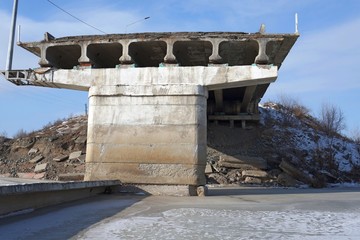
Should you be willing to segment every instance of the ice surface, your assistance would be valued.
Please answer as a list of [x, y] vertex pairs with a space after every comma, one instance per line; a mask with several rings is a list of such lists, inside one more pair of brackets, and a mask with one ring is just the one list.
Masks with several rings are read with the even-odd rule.
[[147, 216], [136, 216], [118, 220], [98, 225], [94, 228], [90, 229], [83, 237], [83, 239], [91, 239], [91, 236], [96, 236], [97, 239], [188, 239], [294, 239], [360, 239], [360, 221], [359, 212], [328, 212], [303, 210], [265, 211], [229, 210], [206, 209], [200, 208], [180, 208], [166, 211], [160, 213]]

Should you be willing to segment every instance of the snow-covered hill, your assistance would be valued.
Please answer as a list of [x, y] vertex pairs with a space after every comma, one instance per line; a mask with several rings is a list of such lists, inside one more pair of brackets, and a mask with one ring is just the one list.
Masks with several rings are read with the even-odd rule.
[[[323, 187], [331, 183], [349, 183], [360, 182], [360, 146], [350, 139], [338, 133], [330, 134], [323, 130], [320, 121], [304, 112], [290, 111], [281, 105], [269, 103], [260, 106], [260, 124], [254, 125], [245, 130], [238, 128], [229, 130], [227, 125], [219, 126], [209, 122], [208, 141], [208, 160], [214, 171], [208, 171], [209, 181], [219, 182], [224, 184], [231, 183], [239, 184], [250, 183], [286, 186], [298, 186], [304, 184], [315, 187]], [[258, 164], [262, 161], [267, 163], [266, 167]]]

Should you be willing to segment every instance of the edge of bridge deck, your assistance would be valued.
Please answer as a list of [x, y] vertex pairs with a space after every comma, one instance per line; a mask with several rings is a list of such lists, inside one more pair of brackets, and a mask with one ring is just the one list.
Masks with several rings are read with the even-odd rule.
[[95, 181], [67, 182], [34, 181], [25, 179], [7, 178], [0, 178], [0, 217], [9, 214], [15, 213], [21, 211], [31, 210], [39, 208], [76, 200], [89, 197], [109, 191], [112, 188], [120, 187], [120, 181], [116, 180]]

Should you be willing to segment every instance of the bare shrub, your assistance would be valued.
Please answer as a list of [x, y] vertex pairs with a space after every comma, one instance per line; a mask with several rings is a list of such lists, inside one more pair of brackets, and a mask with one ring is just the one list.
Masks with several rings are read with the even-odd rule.
[[286, 111], [290, 114], [294, 115], [295, 117], [302, 118], [308, 116], [310, 112], [310, 110], [299, 102], [298, 100], [288, 95], [280, 95], [278, 102], [278, 104], [282, 105], [285, 111]]
[[353, 130], [352, 129], [351, 138], [356, 144], [360, 145], [360, 128], [358, 127]]
[[24, 129], [20, 129], [14, 134], [13, 138], [23, 138], [27, 136], [28, 134]]
[[294, 120], [293, 118], [295, 117], [301, 119], [305, 118], [309, 116], [310, 110], [299, 102], [299, 101], [292, 97], [288, 95], [280, 95], [276, 103], [279, 107], [279, 109], [284, 115], [283, 123], [288, 125], [292, 124]]
[[342, 134], [341, 133], [341, 131], [345, 129], [345, 118], [343, 113], [341, 109], [340, 108], [328, 103], [324, 103], [321, 108], [320, 123], [323, 130], [328, 136], [333, 136]]
[[0, 131], [0, 137], [7, 138], [8, 136], [8, 135], [6, 131], [2, 131], [1, 133]]
[[60, 125], [63, 121], [65, 121], [66, 118], [59, 118], [59, 119], [52, 121], [49, 122], [43, 126], [44, 129], [49, 128], [52, 126], [56, 125]]

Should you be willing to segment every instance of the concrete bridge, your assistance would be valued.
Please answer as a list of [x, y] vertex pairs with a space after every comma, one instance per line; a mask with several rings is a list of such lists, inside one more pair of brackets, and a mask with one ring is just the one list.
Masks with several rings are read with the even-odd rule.
[[270, 84], [276, 80], [280, 66], [298, 37], [298, 34], [277, 34], [230, 32], [181, 32], [177, 33], [147, 33], [68, 37], [56, 38], [47, 32], [43, 41], [18, 44], [38, 56], [40, 68], [35, 69], [3, 72], [7, 79], [17, 85], [29, 85], [89, 91], [89, 112], [86, 169], [85, 180], [96, 180], [115, 179], [127, 183], [154, 185], [200, 186], [205, 184], [204, 170], [206, 163], [207, 131], [207, 120], [227, 120], [233, 125], [234, 121], [241, 121], [244, 126], [247, 121], [259, 119], [258, 104]]

